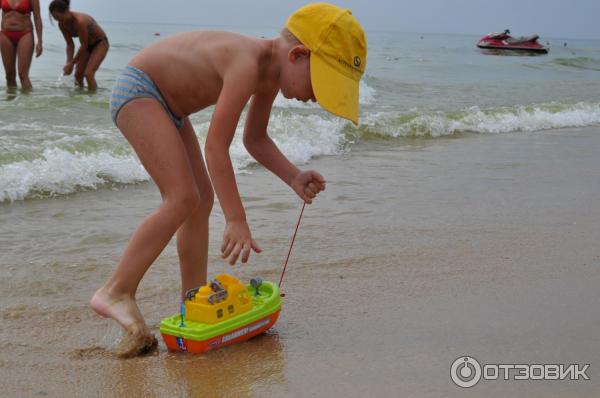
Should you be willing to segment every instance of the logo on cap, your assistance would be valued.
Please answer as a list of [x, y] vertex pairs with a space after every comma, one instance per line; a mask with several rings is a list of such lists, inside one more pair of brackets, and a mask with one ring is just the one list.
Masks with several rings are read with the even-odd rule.
[[359, 56], [355, 56], [354, 59], [354, 66], [357, 68], [359, 68], [361, 64], [361, 60]]

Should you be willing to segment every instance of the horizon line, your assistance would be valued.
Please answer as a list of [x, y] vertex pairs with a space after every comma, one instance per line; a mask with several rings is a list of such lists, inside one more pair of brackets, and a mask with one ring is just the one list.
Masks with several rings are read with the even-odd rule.
[[[101, 20], [101, 22], [123, 24], [134, 24], [139, 25], [148, 24], [163, 25], [186, 26], [191, 26], [212, 27], [219, 28], [223, 27], [230, 28], [265, 28], [279, 30], [283, 28], [270, 25], [250, 25], [228, 24], [215, 24], [176, 22], [140, 21], [130, 21], [108, 20]], [[482, 36], [491, 32], [478, 33], [468, 32], [461, 33], [451, 32], [438, 32], [416, 31], [406, 31], [391, 29], [365, 29], [365, 32], [382, 33], [394, 33], [409, 34], [424, 35], [422, 34], [437, 35], [466, 36]], [[563, 37], [553, 36], [547, 36], [534, 32], [547, 39], [560, 40], [591, 40], [596, 41], [600, 40], [600, 37], [583, 37], [567, 36]]]

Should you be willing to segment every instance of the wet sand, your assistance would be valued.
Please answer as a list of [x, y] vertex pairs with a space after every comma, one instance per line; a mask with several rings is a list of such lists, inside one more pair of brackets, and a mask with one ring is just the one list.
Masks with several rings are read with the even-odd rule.
[[[162, 341], [156, 354], [129, 360], [116, 359], [110, 350], [119, 338], [118, 328], [92, 314], [86, 305], [92, 293], [109, 276], [136, 224], [158, 204], [159, 195], [152, 183], [0, 205], [0, 377], [5, 397], [54, 396], [111, 396], [353, 397], [368, 396], [447, 397], [462, 396], [595, 397], [600, 391], [600, 244], [600, 128], [494, 135], [465, 135], [444, 139], [415, 139], [362, 142], [344, 156], [315, 159], [309, 165], [325, 174], [329, 187], [314, 205], [307, 207], [283, 286], [286, 296], [280, 320], [268, 334], [238, 345], [199, 356], [168, 354]], [[265, 171], [258, 168], [238, 177], [254, 237], [265, 251], [247, 266], [231, 268], [217, 257], [224, 222], [217, 206], [211, 221], [210, 275], [228, 271], [245, 280], [256, 275], [277, 281], [301, 205], [290, 191]], [[589, 381], [482, 381], [472, 389], [461, 389], [452, 383], [449, 370], [453, 360], [467, 354], [485, 363], [589, 363]], [[155, 334], [161, 318], [178, 311], [179, 274], [175, 250], [172, 243], [146, 276], [137, 295], [141, 309]]]

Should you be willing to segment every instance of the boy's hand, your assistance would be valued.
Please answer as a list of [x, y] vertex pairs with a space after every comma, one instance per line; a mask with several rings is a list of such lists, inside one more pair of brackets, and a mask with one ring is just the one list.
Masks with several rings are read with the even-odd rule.
[[312, 203], [312, 199], [316, 197], [317, 194], [325, 189], [326, 181], [319, 173], [313, 170], [310, 170], [301, 172], [291, 181], [290, 185], [295, 192], [303, 199], [305, 203], [310, 204]]
[[247, 263], [251, 249], [258, 253], [262, 252], [262, 250], [252, 238], [248, 224], [244, 221], [237, 221], [235, 222], [227, 222], [224, 233], [223, 242], [221, 246], [222, 256], [223, 259], [230, 257], [229, 262], [230, 265], [235, 265], [241, 251], [242, 255], [241, 263]]

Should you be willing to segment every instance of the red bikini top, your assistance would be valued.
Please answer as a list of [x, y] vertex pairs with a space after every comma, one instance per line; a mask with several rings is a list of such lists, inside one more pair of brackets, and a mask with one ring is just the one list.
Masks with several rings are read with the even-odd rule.
[[1, 7], [4, 12], [16, 11], [25, 14], [30, 13], [32, 10], [31, 4], [30, 4], [29, 0], [21, 0], [15, 8], [12, 8], [8, 0], [1, 0]]

